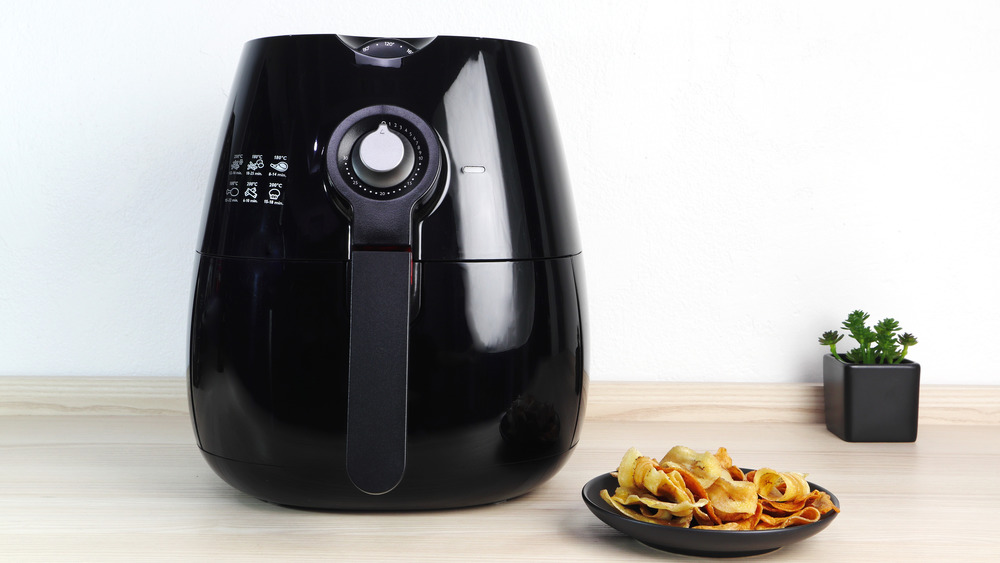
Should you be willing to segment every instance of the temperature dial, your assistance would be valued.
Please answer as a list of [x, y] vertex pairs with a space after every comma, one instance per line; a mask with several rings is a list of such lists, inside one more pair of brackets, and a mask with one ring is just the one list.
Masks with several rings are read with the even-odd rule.
[[414, 53], [418, 50], [415, 47], [404, 41], [397, 39], [375, 39], [364, 44], [356, 50], [363, 55], [381, 59], [389, 59], [405, 57]]

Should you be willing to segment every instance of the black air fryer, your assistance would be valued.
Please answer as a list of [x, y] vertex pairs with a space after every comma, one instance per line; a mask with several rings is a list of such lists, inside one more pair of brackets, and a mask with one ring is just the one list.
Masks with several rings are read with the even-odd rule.
[[453, 507], [494, 502], [521, 495], [553, 476], [567, 460], [579, 437], [586, 396], [586, 321], [581, 252], [563, 157], [536, 50], [523, 42], [457, 37], [394, 39], [318, 35], [263, 38], [246, 43], [231, 95], [207, 205], [195, 286], [190, 345], [189, 386], [193, 421], [200, 448], [213, 469], [234, 487], [258, 498], [283, 505], [330, 509], [400, 509]]

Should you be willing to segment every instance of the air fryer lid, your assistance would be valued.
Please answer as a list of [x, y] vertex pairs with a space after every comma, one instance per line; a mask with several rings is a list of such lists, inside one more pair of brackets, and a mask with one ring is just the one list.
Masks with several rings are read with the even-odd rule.
[[[244, 47], [220, 141], [212, 194], [207, 200], [201, 253], [216, 256], [300, 260], [349, 260], [358, 226], [336, 206], [351, 207], [342, 194], [331, 195], [327, 166], [332, 152], [329, 142], [335, 130], [367, 107], [392, 106], [407, 111], [432, 129], [421, 142], [428, 148], [437, 140], [442, 148], [442, 169], [427, 206], [418, 201], [410, 237], [415, 261], [546, 259], [574, 255], [581, 251], [563, 154], [536, 48], [523, 43], [493, 39], [443, 36], [402, 40], [323, 35], [269, 37], [250, 41]], [[372, 191], [385, 192], [398, 178], [396, 163], [418, 156], [391, 152], [408, 133], [393, 127], [393, 119], [385, 119], [388, 133], [381, 151], [373, 139], [369, 150], [350, 153], [350, 162], [363, 165], [367, 156], [373, 159], [355, 180]], [[347, 136], [377, 132], [382, 120], [378, 118], [359, 131], [347, 131]]]

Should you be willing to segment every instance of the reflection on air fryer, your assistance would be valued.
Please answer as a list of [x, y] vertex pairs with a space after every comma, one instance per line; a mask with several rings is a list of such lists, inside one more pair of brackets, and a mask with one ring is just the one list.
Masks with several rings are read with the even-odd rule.
[[[502, 153], [500, 136], [495, 118], [498, 108], [494, 107], [484, 56], [475, 56], [468, 59], [450, 87], [444, 94], [445, 124], [443, 135], [447, 140], [470, 140], [470, 142], [448, 142], [451, 158], [456, 164], [475, 163], [482, 166], [491, 173], [455, 178], [462, 189], [455, 189], [450, 195], [456, 208], [457, 234], [467, 256], [492, 257], [500, 250], [508, 254], [514, 248], [513, 237], [526, 237], [527, 233], [509, 224], [508, 219], [524, 213], [523, 203], [513, 197], [511, 202], [504, 187], [508, 177], [500, 161]], [[521, 208], [514, 210], [507, 209], [511, 203]]]
[[470, 329], [474, 349], [479, 352], [490, 353], [502, 352], [523, 346], [530, 335], [535, 314], [535, 283], [533, 269], [505, 263], [494, 263], [484, 262], [476, 267], [463, 269], [467, 321]]
[[537, 401], [534, 397], [530, 395], [526, 397], [518, 397], [504, 415], [501, 421], [500, 430], [504, 440], [512, 445], [532, 449], [543, 449], [557, 442], [561, 428], [558, 414], [552, 404]]

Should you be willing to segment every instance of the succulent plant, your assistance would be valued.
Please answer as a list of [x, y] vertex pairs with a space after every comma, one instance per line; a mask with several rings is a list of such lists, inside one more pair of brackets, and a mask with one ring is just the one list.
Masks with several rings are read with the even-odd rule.
[[910, 347], [917, 344], [917, 338], [911, 333], [898, 334], [900, 330], [899, 324], [894, 318], [884, 318], [871, 328], [866, 324], [870, 314], [860, 310], [855, 310], [848, 315], [841, 328], [849, 333], [852, 338], [857, 342], [859, 346], [840, 356], [836, 350], [836, 344], [845, 337], [835, 330], [824, 332], [819, 339], [819, 344], [830, 347], [832, 355], [841, 361], [864, 364], [899, 364], [907, 354]]

